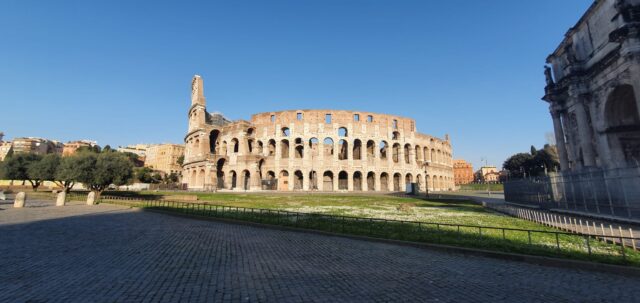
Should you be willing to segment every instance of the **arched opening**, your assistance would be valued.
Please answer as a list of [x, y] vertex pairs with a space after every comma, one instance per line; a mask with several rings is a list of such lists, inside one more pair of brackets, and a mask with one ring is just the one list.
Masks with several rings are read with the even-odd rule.
[[215, 154], [220, 153], [215, 149], [217, 148], [218, 140], [218, 139], [220, 132], [219, 130], [214, 130], [210, 132], [209, 137], [209, 147], [210, 153]]
[[367, 175], [367, 190], [370, 191], [375, 191], [375, 173], [373, 172], [369, 172]]
[[302, 159], [304, 155], [304, 148], [302, 144], [295, 146], [295, 158], [298, 159]]
[[362, 158], [362, 156], [361, 152], [362, 146], [361, 140], [357, 139], [355, 141], [354, 139], [353, 154], [353, 159], [356, 160], [361, 160]]
[[317, 182], [318, 182], [317, 178], [317, 174], [316, 171], [311, 171], [309, 174], [309, 178], [310, 182], [309, 189], [312, 190], [318, 190], [318, 186]]
[[283, 169], [280, 173], [278, 181], [278, 190], [283, 191], [288, 191], [288, 187], [289, 181], [288, 183], [289, 175], [288, 171], [284, 170]]
[[219, 190], [225, 188], [224, 180], [225, 176], [224, 171], [224, 166], [226, 161], [223, 157], [217, 161], [216, 170], [217, 183], [216, 186]]
[[231, 171], [230, 173], [231, 175], [231, 189], [235, 189], [237, 186], [237, 175], [235, 171]]
[[333, 191], [333, 173], [330, 171], [325, 171], [323, 175], [323, 191]]
[[367, 148], [367, 159], [375, 159], [375, 142], [372, 140], [368, 140], [367, 143], [366, 150]]
[[342, 139], [339, 142], [339, 150], [338, 159], [341, 160], [347, 160], [348, 158], [348, 152], [349, 150], [348, 143], [346, 140]]
[[299, 170], [298, 170], [294, 172], [294, 190], [302, 190], [303, 188], [303, 173]]
[[248, 130], [247, 128], [246, 134], [247, 132], [247, 136], [251, 137], [252, 136], [255, 134], [255, 128], [249, 128]]
[[286, 159], [289, 158], [289, 141], [285, 139], [281, 141], [281, 157], [282, 159]]
[[389, 191], [389, 177], [387, 173], [382, 173], [380, 177], [380, 190], [383, 191]]
[[248, 170], [244, 170], [243, 173], [243, 189], [245, 190], [249, 190], [250, 188], [250, 173]]
[[268, 141], [268, 156], [275, 156], [276, 146], [276, 141], [272, 139]]
[[428, 147], [424, 147], [423, 149], [423, 153], [424, 161], [426, 162], [430, 161], [429, 147], [428, 149]]
[[323, 142], [324, 157], [327, 158], [329, 158], [333, 156], [334, 150], [334, 141], [330, 138], [325, 138]]
[[319, 140], [316, 138], [311, 138], [309, 141], [309, 146], [311, 154], [309, 155], [314, 156], [318, 156], [319, 154]]
[[340, 127], [338, 130], [338, 136], [341, 137], [346, 137], [348, 136], [348, 132], [347, 128], [343, 127]]
[[432, 190], [433, 188], [432, 179], [431, 181], [431, 176], [428, 175], [424, 178], [426, 178], [426, 189], [428, 190]]
[[405, 177], [405, 184], [408, 184], [406, 185], [413, 183], [413, 178], [412, 174], [407, 174]]
[[348, 190], [348, 173], [345, 171], [341, 171], [340, 173], [339, 171], [338, 182], [338, 189], [341, 190]]
[[400, 144], [396, 143], [395, 143], [392, 148], [392, 158], [394, 163], [398, 163], [399, 162], [399, 158]]
[[634, 89], [631, 85], [622, 85], [615, 88], [613, 92], [608, 97], [604, 114], [606, 126], [607, 139], [611, 149], [622, 151], [625, 161], [636, 164], [640, 161], [640, 117], [637, 106]]
[[392, 139], [395, 140], [399, 140], [400, 138], [400, 133], [396, 131], [395, 130], [392, 134]]
[[290, 132], [289, 128], [285, 127], [284, 126], [281, 130], [281, 136], [285, 137], [289, 137], [290, 133]]
[[421, 147], [416, 145], [415, 148], [415, 159], [416, 163], [422, 161], [422, 154], [421, 156], [422, 151]]
[[418, 174], [416, 177], [417, 180], [416, 180], [418, 188], [420, 191], [424, 191], [425, 187], [424, 187], [422, 175]]
[[254, 147], [254, 140], [252, 139], [248, 139], [247, 141], [248, 153], [251, 154], [253, 153]]
[[381, 160], [385, 160], [389, 159], [387, 157], [388, 145], [386, 141], [382, 141], [380, 144], [380, 158]]
[[431, 149], [431, 153], [430, 160], [431, 162], [435, 163], [437, 162], [435, 149]]
[[410, 156], [411, 146], [409, 144], [405, 144], [404, 149], [404, 159], [406, 164], [410, 164]]
[[273, 190], [277, 189], [276, 179], [275, 172], [271, 171], [268, 171], [266, 175], [266, 180], [265, 184], [264, 189], [269, 190]]
[[395, 173], [393, 177], [393, 190], [397, 192], [400, 191], [401, 191], [400, 184], [401, 175], [399, 173]]
[[353, 175], [353, 190], [356, 191], [362, 191], [362, 173], [358, 171], [355, 171]]
[[231, 144], [233, 149], [233, 153], [238, 153], [239, 151], [239, 143], [238, 139], [234, 138], [231, 140]]

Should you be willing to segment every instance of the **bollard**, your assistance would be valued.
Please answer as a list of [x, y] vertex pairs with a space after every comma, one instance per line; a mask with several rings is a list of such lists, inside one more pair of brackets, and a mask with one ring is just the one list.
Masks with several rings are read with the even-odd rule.
[[95, 205], [96, 196], [95, 192], [91, 191], [92, 192], [89, 192], [87, 199], [87, 205]]
[[62, 191], [57, 194], [56, 205], [57, 206], [65, 206], [66, 198], [66, 192], [64, 191]]
[[16, 195], [14, 203], [14, 208], [23, 208], [25, 205], [26, 197], [26, 193], [24, 192], [20, 192]]

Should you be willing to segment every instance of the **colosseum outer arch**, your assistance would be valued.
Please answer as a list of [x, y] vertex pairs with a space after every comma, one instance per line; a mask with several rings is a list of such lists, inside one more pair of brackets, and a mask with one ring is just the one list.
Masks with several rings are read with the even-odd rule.
[[190, 190], [213, 191], [370, 191], [381, 192], [404, 191], [406, 184], [416, 183], [422, 191], [427, 186], [430, 191], [449, 190], [453, 188], [452, 148], [448, 136], [444, 140], [416, 132], [415, 120], [396, 116], [357, 111], [331, 110], [295, 110], [259, 113], [252, 116], [250, 121], [241, 120], [229, 121], [220, 114], [207, 112], [203, 88], [203, 79], [197, 75], [193, 78], [188, 132], [185, 137], [185, 158], [183, 166], [183, 181]]

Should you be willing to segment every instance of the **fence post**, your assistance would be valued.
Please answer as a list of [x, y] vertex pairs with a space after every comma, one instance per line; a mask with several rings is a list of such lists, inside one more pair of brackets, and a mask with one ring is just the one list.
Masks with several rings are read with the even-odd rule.
[[633, 229], [631, 228], [629, 228], [630, 235], [633, 249], [636, 250], [636, 246], [635, 239], [633, 233]]

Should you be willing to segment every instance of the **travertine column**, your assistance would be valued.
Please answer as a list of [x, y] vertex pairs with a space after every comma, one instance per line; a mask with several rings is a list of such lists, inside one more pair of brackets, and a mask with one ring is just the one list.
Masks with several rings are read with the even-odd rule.
[[308, 191], [310, 188], [310, 172], [303, 172], [303, 181], [302, 188], [304, 191]]
[[[577, 160], [578, 158], [576, 152], [571, 144], [567, 145], [565, 141], [565, 143], [565, 147], [567, 158], [567, 163], [573, 163], [573, 166], [569, 169], [576, 169], [580, 164]], [[562, 128], [564, 137], [568, 141], [572, 140], [574, 134], [570, 130], [565, 128], [569, 122], [568, 114], [564, 111], [560, 112], [560, 116], [562, 124]]]
[[587, 115], [584, 107], [585, 105], [581, 102], [577, 102], [574, 108], [576, 115], [577, 122], [578, 126], [578, 133], [582, 150], [582, 154], [584, 163], [584, 166], [591, 167], [595, 166], [595, 153], [594, 153], [591, 135], [591, 128], [588, 122]]
[[347, 172], [347, 187], [348, 191], [353, 191], [354, 187], [353, 177], [354, 173], [352, 171], [351, 173]]
[[561, 169], [566, 172], [569, 168], [565, 143], [565, 138], [562, 124], [560, 118], [560, 113], [556, 110], [550, 110], [552, 116], [557, 147], [560, 161]]
[[261, 186], [260, 171], [257, 163], [255, 163], [251, 165], [250, 186], [250, 190], [261, 190]]
[[95, 205], [96, 199], [96, 192], [92, 191], [88, 193], [86, 204], [89, 205]]
[[23, 208], [25, 205], [26, 197], [26, 193], [24, 192], [20, 192], [16, 195], [14, 203], [14, 208]]
[[56, 205], [57, 206], [64, 206], [66, 201], [66, 194], [65, 190], [63, 190], [57, 194]]

